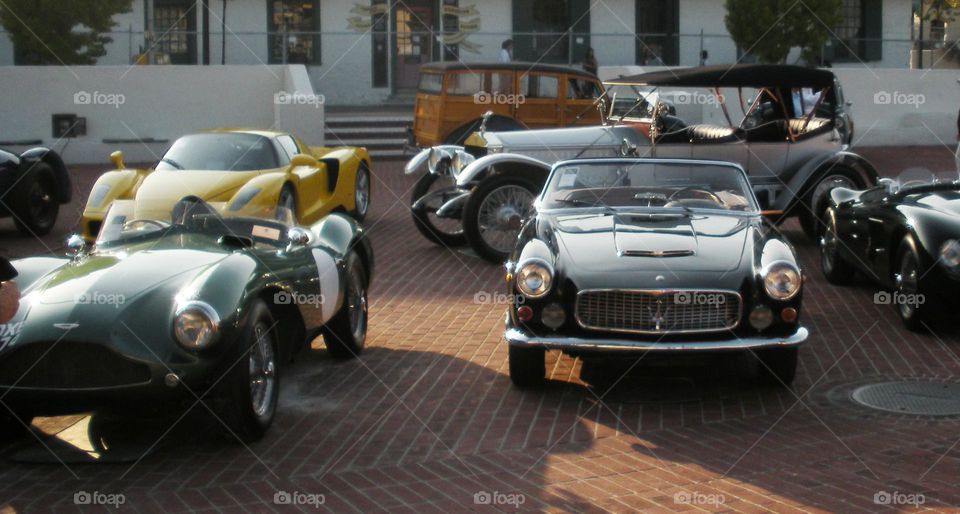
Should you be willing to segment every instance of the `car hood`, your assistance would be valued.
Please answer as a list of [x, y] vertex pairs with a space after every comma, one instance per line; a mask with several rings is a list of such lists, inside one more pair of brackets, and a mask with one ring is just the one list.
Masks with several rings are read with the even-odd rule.
[[27, 341], [43, 341], [58, 337], [58, 330], [71, 330], [71, 340], [97, 341], [112, 337], [121, 329], [123, 320], [147, 315], [154, 320], [158, 331], [164, 329], [171, 315], [176, 294], [193, 279], [203, 272], [229, 256], [227, 251], [215, 252], [187, 248], [167, 239], [177, 239], [170, 237], [157, 242], [105, 252], [98, 252], [77, 261], [69, 261], [45, 274], [24, 289], [20, 310], [12, 323], [20, 323], [21, 339]]
[[137, 191], [135, 216], [139, 219], [169, 219], [173, 206], [183, 198], [189, 196], [196, 196], [208, 202], [224, 202], [230, 200], [237, 191], [249, 181], [259, 175], [261, 171], [183, 171], [179, 170], [171, 171], [164, 170], [151, 172]]

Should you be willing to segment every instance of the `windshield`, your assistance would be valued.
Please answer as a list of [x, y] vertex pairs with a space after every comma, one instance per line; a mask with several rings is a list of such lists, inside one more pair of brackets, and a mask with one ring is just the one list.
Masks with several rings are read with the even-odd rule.
[[292, 212], [285, 208], [278, 208], [275, 217], [223, 216], [207, 203], [195, 197], [188, 197], [175, 204], [167, 219], [157, 219], [137, 218], [134, 201], [115, 201], [108, 210], [96, 242], [99, 246], [153, 239], [173, 233], [182, 234], [190, 233], [210, 235], [216, 237], [229, 237], [240, 246], [249, 247], [260, 245], [281, 246], [287, 243], [287, 232], [294, 225]]
[[274, 146], [269, 138], [253, 134], [235, 133], [206, 133], [185, 136], [178, 139], [167, 152], [155, 169], [160, 170], [244, 171], [249, 171], [273, 169], [279, 166]]
[[672, 209], [707, 209], [746, 212], [757, 212], [758, 208], [754, 195], [742, 171], [729, 165], [682, 162], [624, 161], [598, 161], [561, 164], [553, 172], [542, 198], [542, 209], [594, 207]]
[[896, 179], [883, 179], [882, 184], [890, 193], [903, 192], [913, 189], [922, 188], [932, 186], [960, 186], [960, 174], [956, 171], [934, 172], [925, 168], [910, 168], [900, 173]]

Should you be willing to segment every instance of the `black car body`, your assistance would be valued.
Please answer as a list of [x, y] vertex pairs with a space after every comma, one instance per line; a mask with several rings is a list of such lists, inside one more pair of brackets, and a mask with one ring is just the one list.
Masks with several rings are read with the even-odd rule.
[[821, 241], [821, 266], [825, 275], [832, 283], [841, 284], [849, 282], [855, 271], [859, 271], [892, 294], [879, 291], [876, 302], [894, 304], [905, 325], [918, 330], [926, 319], [937, 315], [944, 305], [955, 303], [960, 287], [960, 185], [954, 172], [945, 181], [925, 170], [906, 171], [897, 180], [885, 179], [876, 187], [862, 191], [835, 189], [831, 194], [832, 203], [825, 214], [827, 228]]
[[59, 211], [59, 206], [70, 202], [72, 195], [72, 185], [67, 169], [59, 155], [52, 150], [37, 147], [20, 154], [0, 149], [0, 217], [13, 217], [19, 231], [25, 235], [41, 236], [49, 233], [55, 225]]
[[[538, 202], [536, 215], [525, 224], [507, 266], [507, 281], [513, 300], [506, 323], [506, 339], [509, 344], [511, 378], [519, 385], [531, 385], [543, 379], [544, 350], [559, 350], [571, 355], [619, 352], [755, 351], [764, 364], [760, 370], [776, 382], [789, 383], [795, 374], [797, 347], [807, 338], [807, 331], [798, 322], [802, 296], [802, 275], [792, 246], [761, 213], [744, 171], [735, 164], [705, 161], [640, 159], [597, 159], [557, 163]], [[720, 187], [702, 184], [717, 174], [735, 180], [741, 204], [734, 209], [713, 208], [705, 199], [727, 194]], [[581, 178], [569, 179], [561, 175], [575, 169], [578, 177], [592, 168], [614, 170], [626, 185], [579, 188]], [[765, 277], [783, 274], [791, 281], [789, 293], [775, 300], [765, 287]], [[603, 200], [593, 205], [582, 199], [563, 197], [560, 205], [555, 194], [578, 195], [585, 190]], [[550, 274], [528, 282], [529, 270]], [[530, 291], [542, 278], [546, 291]], [[564, 180], [570, 188], [563, 194], [557, 186]], [[643, 179], [642, 173], [651, 173], [659, 183]]]

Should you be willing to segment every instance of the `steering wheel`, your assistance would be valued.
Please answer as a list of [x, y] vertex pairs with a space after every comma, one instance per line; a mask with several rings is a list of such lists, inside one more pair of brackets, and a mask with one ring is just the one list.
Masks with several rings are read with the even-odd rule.
[[671, 194], [667, 200], [672, 201], [683, 192], [690, 191], [703, 195], [699, 198], [695, 196], [689, 198], [691, 199], [704, 199], [701, 197], [705, 196], [719, 205], [724, 205], [724, 203], [719, 196], [712, 192], [690, 186], [678, 190]]
[[123, 228], [124, 231], [128, 230], [131, 226], [138, 224], [152, 225], [160, 229], [167, 228], [168, 225], [162, 222], [156, 220], [146, 219], [137, 219], [124, 223]]

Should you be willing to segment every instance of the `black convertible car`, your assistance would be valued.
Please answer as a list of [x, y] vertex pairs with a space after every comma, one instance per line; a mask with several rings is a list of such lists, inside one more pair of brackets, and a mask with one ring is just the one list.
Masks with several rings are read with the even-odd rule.
[[795, 375], [798, 347], [808, 335], [799, 322], [802, 276], [793, 248], [761, 214], [744, 170], [735, 164], [709, 161], [640, 159], [598, 159], [560, 162], [554, 168], [536, 205], [536, 215], [525, 224], [507, 266], [507, 280], [513, 300], [506, 325], [511, 380], [521, 388], [543, 382], [545, 350], [559, 350], [574, 356], [602, 353], [751, 351], [757, 356], [762, 379], [770, 384], [790, 384]]
[[57, 152], [44, 148], [35, 148], [18, 155], [0, 148], [0, 218], [12, 216], [19, 231], [25, 235], [41, 236], [50, 232], [55, 225], [59, 212], [59, 206], [70, 202], [72, 193], [71, 181], [65, 165]]
[[824, 274], [831, 283], [842, 284], [849, 282], [857, 270], [888, 290], [876, 293], [875, 302], [894, 305], [905, 326], [915, 330], [920, 329], [925, 321], [941, 313], [938, 309], [955, 304], [960, 285], [960, 182], [955, 171], [939, 177], [924, 169], [910, 169], [901, 174], [897, 180], [885, 179], [876, 187], [862, 191], [839, 188], [831, 191], [832, 202], [825, 215], [826, 229], [821, 242], [821, 266]]

